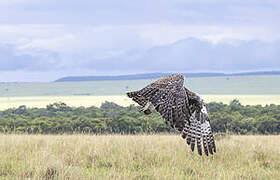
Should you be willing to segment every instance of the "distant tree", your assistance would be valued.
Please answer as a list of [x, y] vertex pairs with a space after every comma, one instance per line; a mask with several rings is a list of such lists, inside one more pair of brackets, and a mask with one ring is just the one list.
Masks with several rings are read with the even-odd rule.
[[57, 102], [59, 103], [55, 103], [47, 105], [47, 110], [52, 111], [50, 112], [55, 112], [62, 111], [62, 112], [72, 109], [66, 105], [66, 104], [62, 102]]
[[235, 99], [231, 101], [229, 105], [229, 106], [232, 112], [233, 111], [239, 111], [242, 107], [240, 101], [237, 99]]
[[27, 107], [24, 105], [19, 106], [16, 110], [15, 108], [14, 112], [16, 114], [23, 114], [27, 112]]
[[[157, 112], [147, 116], [139, 112], [139, 107], [134, 105], [123, 107], [111, 102], [106, 102], [102, 104], [100, 108], [94, 107], [69, 107], [64, 103], [60, 102], [47, 105], [47, 108], [28, 108], [24, 105], [17, 108], [8, 109], [0, 112], [0, 133], [36, 133], [47, 134], [70, 133], [120, 133], [126, 133], [130, 134], [141, 133], [150, 133], [175, 132], [160, 116]], [[228, 105], [221, 103], [209, 103], [208, 107], [212, 128], [214, 132], [227, 132], [239, 134], [280, 134], [280, 105], [267, 105], [263, 107], [259, 105], [253, 106], [242, 106], [238, 100], [234, 100]]]

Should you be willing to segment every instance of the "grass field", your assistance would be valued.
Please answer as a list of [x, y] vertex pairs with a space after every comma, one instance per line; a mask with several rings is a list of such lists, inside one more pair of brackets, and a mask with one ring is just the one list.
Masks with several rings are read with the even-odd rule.
[[[46, 107], [48, 104], [56, 102], [64, 102], [70, 106], [99, 106], [106, 101], [114, 102], [123, 106], [127, 106], [134, 102], [125, 97], [126, 92], [140, 89], [153, 81], [152, 79], [150, 80], [137, 80], [105, 81], [77, 82], [62, 82], [40, 83], [0, 83], [0, 110], [23, 105], [30, 107]], [[247, 105], [254, 105], [259, 104], [263, 105], [270, 104], [280, 104], [280, 75], [269, 75], [265, 76], [245, 76], [221, 77], [186, 78], [185, 86], [202, 95], [208, 103], [213, 101], [227, 103], [234, 99], [239, 99], [242, 104]]]
[[279, 179], [280, 175], [280, 136], [233, 136], [217, 139], [217, 153], [213, 156], [204, 156], [200, 157], [197, 153], [192, 153], [183, 140], [179, 136], [173, 135], [101, 135], [103, 136], [89, 135], [0, 135], [0, 179], [228, 179], [252, 179], [256, 180], [269, 179]]
[[[47, 105], [56, 102], [63, 102], [70, 106], [78, 107], [83, 106], [87, 107], [94, 106], [100, 107], [100, 105], [106, 101], [113, 102], [122, 106], [128, 106], [131, 104], [136, 104], [132, 100], [125, 96], [35, 96], [27, 97], [0, 97], [0, 111], [9, 108], [16, 108], [21, 105], [25, 105], [28, 107], [36, 107], [43, 108]], [[243, 105], [254, 105], [258, 104], [262, 105], [271, 104], [280, 104], [280, 95], [202, 95], [206, 102], [222, 102], [227, 104], [231, 101], [236, 98], [240, 100]]]
[[[126, 92], [140, 89], [152, 82], [152, 78], [151, 80], [109, 81], [74, 82], [30, 83], [0, 83], [0, 97], [30, 96], [61, 96], [84, 95], [95, 95], [99, 96], [116, 95], [122, 95]], [[239, 95], [243, 94], [260, 95], [265, 95], [280, 94], [280, 75], [268, 75], [266, 76], [246, 76], [224, 77], [214, 77], [192, 78], [186, 78], [185, 86], [200, 94], [214, 94], [218, 95], [222, 94], [229, 95], [234, 94]]]

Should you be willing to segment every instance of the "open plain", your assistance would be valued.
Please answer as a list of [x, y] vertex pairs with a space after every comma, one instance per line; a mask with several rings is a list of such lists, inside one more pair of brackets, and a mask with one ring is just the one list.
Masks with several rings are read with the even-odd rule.
[[1, 179], [210, 179], [240, 179], [278, 179], [280, 176], [280, 137], [271, 135], [267, 136], [216, 136], [217, 152], [214, 156], [199, 156], [195, 151], [194, 154], [179, 135], [83, 135], [79, 134], [75, 135], [26, 135], [2, 134], [0, 137], [0, 175]]

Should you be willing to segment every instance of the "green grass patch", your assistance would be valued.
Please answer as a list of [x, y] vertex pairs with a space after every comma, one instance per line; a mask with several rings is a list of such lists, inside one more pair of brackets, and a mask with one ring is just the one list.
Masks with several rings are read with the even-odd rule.
[[[40, 83], [0, 83], [0, 96], [4, 97], [25, 96], [90, 96], [124, 95], [127, 91], [131, 91], [140, 89], [155, 80], [151, 79], [149, 80], [128, 80], [106, 81], [75, 82], [62, 82]], [[279, 90], [280, 88], [280, 75], [267, 75], [265, 76], [245, 76], [223, 77], [214, 77], [192, 78], [186, 77], [185, 86], [194, 91], [200, 94], [215, 94], [217, 95], [222, 94], [226, 95], [237, 94], [265, 95], [280, 94]]]

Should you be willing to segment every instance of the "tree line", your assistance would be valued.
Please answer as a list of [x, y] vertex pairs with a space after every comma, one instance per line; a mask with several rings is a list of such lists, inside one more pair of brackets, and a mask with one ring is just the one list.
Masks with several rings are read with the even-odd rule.
[[[127, 134], [146, 133], [153, 133], [176, 132], [167, 125], [157, 112], [147, 116], [139, 112], [139, 107], [132, 105], [127, 107], [123, 107], [111, 102], [104, 102], [100, 108], [96, 107], [70, 107], [63, 103], [56, 103], [50, 104], [45, 108], [28, 108], [24, 105], [17, 108], [11, 108], [6, 110], [0, 111], [0, 133], [32, 133], [49, 134], [72, 133], [91, 133], [100, 134], [123, 133]], [[232, 133], [239, 134], [280, 134], [280, 105], [273, 104], [264, 106], [259, 105], [249, 106], [241, 105], [238, 100], [234, 100], [228, 105], [221, 103], [212, 102], [208, 104], [208, 109], [212, 128], [214, 132]]]

